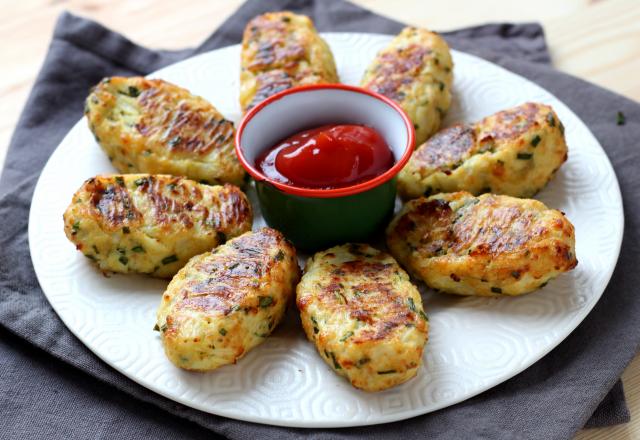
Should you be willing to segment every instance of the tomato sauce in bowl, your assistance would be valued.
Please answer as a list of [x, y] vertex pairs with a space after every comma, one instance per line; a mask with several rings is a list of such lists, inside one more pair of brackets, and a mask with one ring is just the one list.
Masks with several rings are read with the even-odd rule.
[[269, 179], [285, 184], [304, 188], [323, 189], [343, 188], [372, 179], [384, 173], [392, 167], [395, 162], [393, 154], [383, 137], [374, 129], [364, 125], [345, 124], [326, 125], [303, 131], [288, 137], [262, 153], [256, 160], [256, 167]]

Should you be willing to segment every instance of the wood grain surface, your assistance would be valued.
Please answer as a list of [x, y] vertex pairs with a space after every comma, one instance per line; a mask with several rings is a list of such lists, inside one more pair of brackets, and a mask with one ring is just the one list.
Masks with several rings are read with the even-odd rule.
[[[413, 0], [354, 0], [357, 4], [397, 20], [442, 31], [489, 22], [524, 22], [537, 21], [543, 24], [555, 67], [600, 85], [635, 100], [640, 101], [640, 3], [636, 0], [538, 0], [534, 2], [518, 2], [506, 0], [448, 0], [444, 2]], [[10, 137], [44, 57], [57, 16], [64, 10], [93, 19], [125, 35], [137, 43], [154, 48], [175, 49], [198, 45], [241, 4], [241, 0], [190, 0], [188, 6], [169, 0], [24, 0], [17, 2], [4, 0], [0, 17], [0, 59], [5, 60], [0, 70], [0, 168], [3, 163]], [[620, 426], [580, 431], [576, 438], [581, 440], [610, 439], [640, 439], [640, 355], [626, 369], [623, 380], [632, 416], [631, 423]]]

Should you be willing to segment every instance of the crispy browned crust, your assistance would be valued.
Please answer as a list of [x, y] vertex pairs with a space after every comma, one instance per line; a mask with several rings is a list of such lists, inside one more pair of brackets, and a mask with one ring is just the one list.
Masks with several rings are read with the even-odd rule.
[[[334, 268], [326, 282], [316, 291], [316, 299], [309, 296], [299, 296], [297, 304], [300, 311], [304, 311], [308, 302], [312, 300], [319, 300], [325, 308], [333, 313], [347, 313], [351, 318], [368, 324], [367, 328], [359, 332], [350, 340], [357, 344], [384, 339], [396, 328], [409, 324], [418, 326], [421, 331], [426, 331], [425, 322], [419, 318], [416, 312], [409, 309], [404, 301], [399, 299], [391, 279], [398, 275], [398, 266], [384, 261], [389, 258], [387, 254], [381, 252], [374, 254], [361, 251], [361, 246], [357, 244], [349, 244], [349, 252], [360, 259], [345, 262]], [[349, 285], [351, 294], [345, 297], [345, 284]], [[331, 254], [324, 255], [330, 258]]]
[[138, 100], [141, 110], [142, 117], [135, 127], [141, 135], [149, 138], [160, 135], [167, 140], [166, 148], [171, 151], [178, 152], [194, 153], [204, 155], [215, 149], [225, 145], [234, 137], [234, 128], [233, 123], [225, 119], [221, 114], [212, 111], [204, 113], [197, 108], [188, 100], [177, 101], [175, 106], [168, 107], [167, 103], [174, 101], [173, 93], [165, 88], [165, 81], [144, 79]]
[[294, 87], [296, 81], [295, 77], [290, 76], [287, 72], [279, 69], [258, 74], [256, 78], [258, 83], [258, 88], [255, 95], [246, 110], [249, 110], [263, 100], [281, 91]]
[[155, 145], [159, 140], [163, 140], [164, 147], [169, 152], [194, 153], [198, 155], [206, 155], [214, 149], [220, 148], [229, 142], [234, 136], [233, 123], [227, 120], [209, 104], [200, 98], [194, 97], [186, 90], [158, 79], [111, 77], [100, 82], [92, 91], [88, 98], [87, 115], [92, 111], [92, 106], [100, 106], [107, 108], [115, 104], [115, 94], [124, 94], [136, 99], [137, 110], [140, 116], [135, 125], [135, 129], [139, 135]]
[[361, 85], [364, 87], [398, 101], [402, 101], [407, 95], [402, 91], [403, 87], [417, 80], [420, 75], [425, 63], [425, 58], [431, 55], [432, 51], [429, 47], [412, 44], [395, 51], [387, 52], [379, 54], [377, 59], [378, 63], [375, 66], [374, 77]]
[[202, 189], [197, 185], [185, 185], [186, 179], [170, 176], [145, 175], [136, 179], [133, 183], [125, 182], [124, 176], [98, 176], [87, 180], [78, 193], [89, 194], [91, 216], [107, 230], [115, 231], [125, 226], [136, 227], [142, 224], [144, 218], [131, 198], [133, 190], [146, 200], [145, 205], [152, 221], [158, 226], [170, 228], [176, 225], [188, 229], [193, 228], [195, 223], [225, 231], [228, 227], [246, 223], [252, 216], [251, 209], [245, 197], [238, 188], [232, 185], [224, 185], [224, 190], [218, 194], [217, 206], [211, 206], [204, 200]]
[[[231, 251], [220, 255], [214, 250], [211, 257], [198, 262], [191, 268], [207, 276], [184, 283], [182, 298], [174, 307], [174, 312], [179, 310], [216, 311], [229, 315], [237, 306], [247, 313], [256, 314], [260, 308], [259, 299], [256, 295], [247, 296], [247, 292], [260, 287], [261, 280], [269, 279], [274, 266], [286, 258], [292, 261], [291, 268], [294, 272], [293, 278], [297, 281], [300, 276], [299, 268], [295, 260], [296, 252], [294, 247], [276, 230], [264, 228], [256, 232], [241, 236], [230, 243]], [[279, 249], [275, 255], [270, 255], [269, 249]], [[274, 298], [269, 306], [275, 306], [278, 298]], [[166, 321], [171, 329], [170, 315]]]
[[241, 104], [245, 112], [266, 98], [278, 92], [298, 85], [309, 84], [333, 83], [338, 82], [334, 61], [328, 46], [317, 34], [310, 19], [304, 16], [284, 11], [262, 14], [252, 19], [247, 25], [243, 34], [242, 53], [242, 65], [243, 73], [241, 77], [243, 81], [255, 81], [251, 92], [241, 91]]
[[[527, 132], [531, 127], [535, 126], [539, 118], [542, 109], [540, 104], [529, 102], [525, 104], [499, 112], [480, 121], [479, 125], [486, 128], [481, 133], [480, 142], [486, 142], [490, 140], [513, 139]], [[489, 123], [490, 119], [494, 122]], [[546, 109], [549, 112], [548, 106]]]
[[442, 130], [429, 139], [423, 148], [416, 150], [412, 158], [413, 160], [421, 162], [427, 166], [441, 170], [446, 173], [450, 171], [457, 164], [475, 147], [476, 141], [475, 133], [472, 127], [460, 124], [458, 124], [443, 130]]
[[76, 195], [89, 193], [89, 197], [92, 217], [102, 224], [108, 230], [114, 231], [125, 226], [130, 227], [138, 227], [142, 222], [142, 214], [136, 209], [128, 191], [127, 190], [123, 179], [119, 180], [109, 177], [106, 178], [97, 177], [88, 179]]
[[247, 69], [257, 72], [264, 71], [268, 69], [281, 69], [294, 68], [301, 61], [305, 59], [306, 51], [302, 41], [295, 41], [289, 37], [291, 15], [287, 13], [271, 13], [254, 17], [246, 26], [243, 37], [248, 44], [248, 51], [253, 55], [250, 62], [246, 65]]

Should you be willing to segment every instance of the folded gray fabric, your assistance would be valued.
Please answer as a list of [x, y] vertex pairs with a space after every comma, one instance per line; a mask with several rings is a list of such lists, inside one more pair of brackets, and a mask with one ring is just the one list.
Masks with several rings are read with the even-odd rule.
[[[134, 383], [99, 360], [66, 329], [46, 301], [31, 266], [27, 240], [28, 211], [36, 180], [45, 162], [71, 126], [82, 116], [83, 101], [89, 88], [105, 76], [145, 74], [191, 55], [238, 42], [248, 19], [268, 10], [289, 9], [312, 16], [320, 31], [352, 31], [396, 34], [403, 25], [340, 0], [256, 0], [247, 2], [199, 48], [174, 52], [146, 50], [91, 21], [65, 14], [59, 20], [49, 52], [15, 132], [0, 182], [0, 279], [0, 430], [7, 438], [41, 437], [54, 438], [211, 438], [214, 432], [231, 438], [397, 438], [570, 438], [580, 427], [622, 423], [630, 419], [618, 377], [637, 351], [640, 334], [635, 318], [640, 315], [640, 297], [635, 290], [640, 284], [640, 271], [634, 269], [640, 253], [638, 222], [640, 218], [640, 151], [636, 146], [640, 133], [640, 104], [551, 69], [542, 30], [538, 25], [487, 25], [444, 34], [454, 48], [482, 56], [530, 79], [554, 93], [584, 120], [605, 148], [615, 168], [622, 189], [626, 219], [624, 240], [618, 266], [604, 295], [586, 320], [559, 346], [539, 362], [512, 379], [476, 397], [452, 407], [405, 421], [372, 427], [314, 430], [280, 428], [241, 422], [203, 413], [166, 399]], [[616, 114], [620, 111], [626, 115], [626, 125], [616, 125]]]

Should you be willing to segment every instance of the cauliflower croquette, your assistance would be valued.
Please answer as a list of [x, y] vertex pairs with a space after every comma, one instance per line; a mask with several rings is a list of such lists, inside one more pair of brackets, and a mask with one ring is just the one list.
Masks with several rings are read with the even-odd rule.
[[172, 280], [162, 298], [157, 315], [157, 329], [160, 333], [165, 352], [170, 361], [180, 368], [197, 371], [210, 371], [223, 365], [235, 363], [250, 350], [265, 340], [279, 323], [293, 294], [300, 275], [295, 249], [279, 232], [267, 227], [255, 232], [249, 232], [228, 242], [212, 251], [192, 258], [189, 262]]
[[96, 263], [102, 271], [145, 273], [155, 277], [171, 277], [193, 256], [212, 249], [225, 241], [252, 229], [252, 211], [248, 200], [242, 191], [233, 185], [215, 186], [204, 185], [182, 178], [164, 175], [131, 174], [97, 176], [86, 181], [74, 195], [71, 203], [64, 214], [64, 226], [66, 235], [79, 251]]
[[307, 263], [303, 277], [297, 288], [297, 303], [305, 333], [310, 341], [314, 342], [322, 359], [338, 374], [346, 378], [354, 387], [368, 391], [383, 390], [405, 382], [415, 376], [422, 362], [423, 349], [427, 340], [429, 326], [418, 290], [410, 281], [408, 276], [390, 255], [379, 251], [366, 244], [347, 244], [316, 253]]
[[443, 292], [461, 295], [490, 296], [513, 296], [528, 293], [544, 286], [548, 281], [562, 273], [572, 270], [577, 264], [575, 249], [574, 227], [561, 211], [547, 208], [543, 203], [535, 200], [488, 194], [476, 197], [464, 191], [414, 199], [406, 204], [387, 229], [387, 244], [392, 253], [404, 267], [430, 287]]
[[122, 173], [145, 173], [181, 176], [203, 183], [213, 184], [230, 183], [242, 186], [245, 173], [237, 158], [234, 148], [235, 129], [233, 123], [227, 120], [206, 100], [192, 94], [187, 90], [162, 80], [139, 77], [112, 77], [105, 79], [96, 86], [86, 100], [85, 112], [90, 128], [99, 144], [117, 170]]
[[401, 196], [406, 199], [443, 192], [466, 191], [476, 195], [484, 193], [502, 194], [517, 197], [531, 197], [545, 186], [568, 157], [563, 125], [551, 107], [536, 103], [527, 103], [517, 107], [496, 113], [472, 125], [457, 125], [441, 130], [415, 151], [410, 160], [398, 176], [398, 190]]
[[361, 82], [361, 86], [386, 96], [397, 102], [409, 116], [414, 125], [417, 146], [422, 144], [438, 129], [450, 106], [453, 64], [448, 45], [437, 33], [415, 27], [407, 27], [391, 41], [389, 45], [381, 50], [365, 72]]
[[257, 104], [275, 93], [297, 86], [313, 84], [339, 83], [334, 59], [329, 46], [317, 33], [311, 19], [306, 16], [285, 11], [266, 13], [253, 18], [246, 26], [242, 41], [240, 87], [240, 103], [242, 110], [246, 112]]

